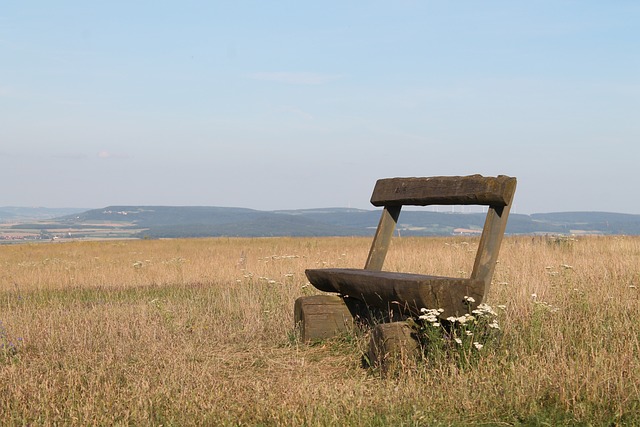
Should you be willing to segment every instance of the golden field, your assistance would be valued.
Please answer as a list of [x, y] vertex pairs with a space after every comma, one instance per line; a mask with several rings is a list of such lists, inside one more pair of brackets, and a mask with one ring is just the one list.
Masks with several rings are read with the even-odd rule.
[[[316, 293], [303, 276], [305, 267], [363, 267], [371, 240], [367, 238], [299, 238], [144, 240], [0, 245], [0, 425], [425, 425], [640, 425], [640, 237], [597, 237], [565, 238], [521, 236], [505, 238], [487, 303], [507, 305], [500, 318], [503, 334], [499, 346], [483, 354], [473, 369], [461, 369], [451, 363], [421, 363], [388, 376], [360, 365], [367, 343], [366, 331], [306, 346], [297, 340], [293, 323], [293, 304], [297, 297]], [[394, 238], [384, 269], [453, 276], [467, 276], [473, 265], [477, 239], [452, 238]]]

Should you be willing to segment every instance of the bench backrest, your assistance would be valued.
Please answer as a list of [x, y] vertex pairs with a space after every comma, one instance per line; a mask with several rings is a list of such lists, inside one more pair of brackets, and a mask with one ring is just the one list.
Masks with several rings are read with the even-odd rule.
[[377, 180], [370, 202], [375, 206], [383, 206], [384, 208], [365, 266], [369, 270], [381, 270], [402, 206], [407, 205], [423, 206], [432, 205], [482, 205], [489, 206], [471, 277], [485, 282], [485, 293], [487, 292], [493, 273], [516, 187], [516, 178], [501, 175], [496, 177], [486, 177], [479, 175], [419, 178], [393, 178]]

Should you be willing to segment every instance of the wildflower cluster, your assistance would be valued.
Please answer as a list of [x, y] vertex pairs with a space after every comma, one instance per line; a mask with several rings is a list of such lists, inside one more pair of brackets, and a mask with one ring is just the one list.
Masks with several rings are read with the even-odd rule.
[[[475, 309], [470, 309], [476, 301], [471, 297], [466, 296], [464, 300], [465, 305], [469, 306], [469, 312], [461, 316], [450, 316], [445, 319], [440, 317], [444, 311], [443, 309], [422, 308], [415, 326], [418, 337], [422, 344], [427, 359], [433, 360], [438, 358], [453, 359], [461, 366], [467, 366], [475, 361], [486, 346], [491, 344], [499, 338], [501, 330], [498, 321], [498, 313], [490, 306], [483, 303], [478, 305]], [[497, 307], [503, 310], [507, 307], [501, 305]]]
[[9, 360], [17, 356], [19, 348], [22, 343], [22, 339], [20, 336], [17, 340], [17, 342], [13, 342], [9, 337], [6, 329], [4, 325], [0, 319], [0, 362], [4, 362]]

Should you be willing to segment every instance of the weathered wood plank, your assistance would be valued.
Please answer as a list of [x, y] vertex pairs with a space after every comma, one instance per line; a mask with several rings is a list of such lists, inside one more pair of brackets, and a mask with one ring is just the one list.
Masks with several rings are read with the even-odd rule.
[[401, 206], [393, 206], [391, 207], [385, 207], [381, 216], [367, 260], [364, 268], [368, 270], [374, 270], [378, 271], [382, 269], [386, 256], [397, 222], [401, 210]]
[[312, 295], [314, 296], [300, 297], [295, 301], [294, 310], [294, 320], [299, 329], [302, 341], [309, 341], [329, 338], [348, 331], [353, 326], [354, 320], [352, 314], [347, 305], [342, 298], [336, 295]]
[[[481, 302], [484, 296], [484, 281], [464, 278], [455, 278], [415, 274], [351, 269], [311, 269], [305, 271], [308, 279], [317, 289], [327, 292], [336, 292], [343, 295], [358, 299], [371, 306], [383, 309], [391, 309], [414, 315], [418, 315], [421, 308], [441, 308], [445, 311], [440, 315], [444, 318], [450, 316], [460, 316], [472, 309]], [[472, 307], [467, 306], [464, 301], [465, 296], [473, 297], [476, 302]]]
[[376, 325], [371, 333], [371, 337], [367, 354], [367, 358], [370, 365], [381, 368], [383, 372], [393, 371], [397, 364], [403, 365], [414, 362], [419, 355], [420, 347], [418, 342], [413, 336], [413, 332], [407, 322], [394, 322]]
[[481, 205], [504, 206], [510, 203], [508, 195], [513, 193], [516, 183], [516, 179], [508, 176], [486, 177], [479, 175], [457, 176], [414, 178], [392, 178], [378, 180], [371, 198], [371, 203], [375, 206], [390, 206], [413, 205], [423, 206], [430, 205]]
[[505, 206], [490, 206], [486, 217], [473, 268], [471, 278], [483, 281], [485, 285], [484, 290], [485, 296], [489, 291], [490, 285], [497, 261], [502, 241], [505, 231], [516, 188], [516, 179], [512, 178], [513, 181], [506, 187], [504, 195], [507, 202]]

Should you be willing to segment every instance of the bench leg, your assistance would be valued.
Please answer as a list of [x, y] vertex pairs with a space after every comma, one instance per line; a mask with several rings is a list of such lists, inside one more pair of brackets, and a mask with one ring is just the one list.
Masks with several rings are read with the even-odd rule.
[[306, 342], [314, 340], [330, 338], [353, 329], [354, 320], [352, 314], [344, 300], [340, 296], [334, 295], [315, 295], [298, 298], [295, 302], [294, 311], [294, 318], [295, 324], [299, 327], [302, 341]]
[[379, 367], [384, 371], [391, 369], [394, 365], [415, 359], [419, 354], [419, 345], [416, 339], [412, 335], [412, 330], [405, 321], [379, 324], [373, 328], [367, 356], [369, 364], [372, 366]]

